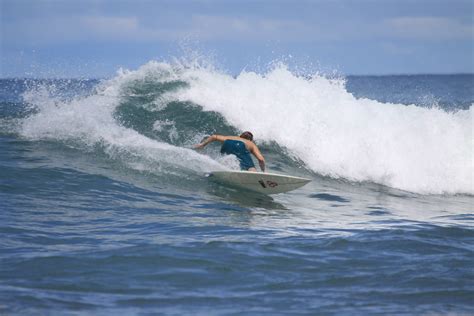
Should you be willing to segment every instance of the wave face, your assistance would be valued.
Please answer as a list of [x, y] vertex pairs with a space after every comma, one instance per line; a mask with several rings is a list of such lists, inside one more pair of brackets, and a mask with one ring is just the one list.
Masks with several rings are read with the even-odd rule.
[[109, 156], [124, 161], [130, 166], [151, 171], [186, 175], [235, 166], [235, 162], [214, 155], [208, 156], [189, 149], [190, 145], [199, 141], [204, 135], [214, 133], [237, 133], [243, 130], [251, 130], [265, 149], [290, 161], [301, 161], [308, 170], [321, 175], [356, 182], [371, 182], [403, 190], [424, 194], [473, 194], [473, 120], [472, 105], [465, 110], [448, 111], [435, 106], [431, 107], [383, 102], [355, 96], [347, 91], [345, 79], [329, 79], [321, 75], [299, 76], [281, 64], [262, 74], [245, 70], [235, 77], [212, 68], [190, 63], [169, 63], [152, 61], [134, 71], [120, 71], [115, 78], [101, 82], [91, 94], [67, 100], [52, 96], [47, 87], [37, 87], [24, 94], [24, 101], [34, 106], [36, 112], [22, 121], [20, 134], [31, 139], [44, 139], [61, 141], [91, 149], [98, 147]]

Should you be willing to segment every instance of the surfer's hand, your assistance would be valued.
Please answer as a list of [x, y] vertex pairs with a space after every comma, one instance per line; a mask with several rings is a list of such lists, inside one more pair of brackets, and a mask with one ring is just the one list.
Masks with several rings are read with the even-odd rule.
[[216, 140], [217, 140], [216, 134], [211, 136], [206, 136], [201, 142], [201, 143], [194, 146], [194, 149], [201, 149], [205, 147], [208, 144]]
[[260, 167], [262, 172], [265, 172], [265, 162], [264, 160], [260, 160], [259, 163]]

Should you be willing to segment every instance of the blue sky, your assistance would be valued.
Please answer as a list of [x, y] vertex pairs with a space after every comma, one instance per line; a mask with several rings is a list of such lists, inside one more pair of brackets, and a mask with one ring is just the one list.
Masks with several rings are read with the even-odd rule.
[[301, 68], [348, 74], [474, 73], [474, 22], [474, 0], [293, 0], [256, 1], [238, 0], [228, 1], [202, 0], [198, 1], [66, 0], [47, 1], [39, 0], [0, 0], [1, 28], [1, 60], [0, 77], [107, 77], [113, 75], [120, 67], [134, 69], [150, 60], [167, 60], [194, 52], [207, 56], [219, 67], [235, 75], [243, 69], [265, 68], [272, 61], [283, 59]]

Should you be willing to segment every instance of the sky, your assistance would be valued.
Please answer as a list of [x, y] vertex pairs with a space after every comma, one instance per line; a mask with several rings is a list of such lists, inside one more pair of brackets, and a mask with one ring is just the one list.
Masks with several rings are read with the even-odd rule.
[[263, 69], [273, 62], [282, 61], [300, 69], [308, 68], [312, 71], [343, 73], [349, 75], [474, 73], [474, 0], [215, 0], [175, 1], [113, 0], [0, 0], [0, 77], [71, 77], [101, 78], [113, 76], [120, 68], [135, 69], [151, 60], [168, 61], [174, 58], [201, 56], [232, 75], [243, 71]]

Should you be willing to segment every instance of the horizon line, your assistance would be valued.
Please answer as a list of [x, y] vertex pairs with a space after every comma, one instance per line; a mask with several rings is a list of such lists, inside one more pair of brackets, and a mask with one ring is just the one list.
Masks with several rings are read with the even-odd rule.
[[[454, 76], [456, 75], [461, 76], [465, 76], [474, 75], [474, 72], [460, 72], [458, 73], [454, 72], [452, 73], [398, 73], [376, 74], [339, 74], [343, 77], [373, 77], [406, 76]], [[93, 77], [76, 76], [64, 77], [60, 76], [56, 77], [38, 76], [40, 77], [22, 76], [9, 76], [7, 77], [0, 77], [0, 80], [72, 80], [105, 80], [113, 78], [115, 76]], [[238, 75], [231, 75], [236, 77]]]

